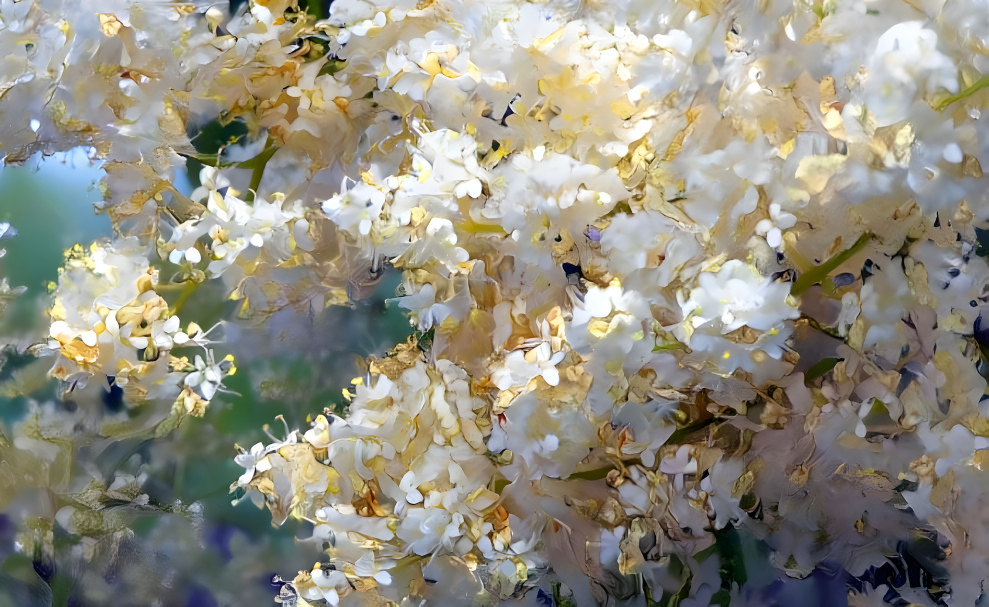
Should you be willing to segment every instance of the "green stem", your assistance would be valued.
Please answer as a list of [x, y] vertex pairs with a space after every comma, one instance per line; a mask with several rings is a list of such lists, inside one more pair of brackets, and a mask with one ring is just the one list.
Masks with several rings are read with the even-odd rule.
[[180, 153], [178, 154], [189, 159], [195, 160], [204, 165], [218, 168], [224, 166], [218, 153], [212, 154], [188, 153]]
[[195, 291], [198, 285], [191, 281], [187, 281], [184, 285], [182, 290], [172, 307], [172, 315], [178, 315], [185, 303]]
[[253, 165], [253, 169], [249, 189], [245, 196], [245, 201], [249, 202], [253, 200], [260, 185], [266, 165], [270, 159], [279, 148], [272, 144], [270, 137], [263, 151], [250, 161]]
[[937, 103], [932, 106], [936, 111], [942, 111], [952, 104], [968, 97], [985, 88], [989, 87], [989, 75], [984, 75], [972, 84], [957, 94], [950, 96]]
[[803, 273], [793, 284], [791, 288], [791, 295], [798, 296], [814, 285], [819, 283], [826, 279], [828, 275], [864, 248], [873, 235], [869, 232], [864, 232], [853, 245], [844, 251], [836, 254], [821, 264]]
[[837, 329], [828, 326], [813, 318], [806, 317], [802, 320], [805, 320], [811, 328], [822, 332], [832, 337], [840, 340], [844, 340], [844, 338]]
[[256, 168], [260, 162], [262, 167], [274, 153], [277, 149], [268, 139], [265, 148], [257, 155], [247, 160], [236, 162], [223, 161], [220, 153], [201, 154], [199, 153], [179, 153], [180, 156], [194, 160], [204, 165], [219, 168], [233, 167], [246, 169], [251, 168]]

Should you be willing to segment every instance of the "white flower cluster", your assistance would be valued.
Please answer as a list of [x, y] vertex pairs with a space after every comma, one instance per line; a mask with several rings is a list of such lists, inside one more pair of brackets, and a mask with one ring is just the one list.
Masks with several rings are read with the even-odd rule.
[[[214, 278], [226, 273], [246, 252], [253, 252], [250, 261], [242, 260], [239, 265], [260, 264], [257, 255], [264, 251], [275, 265], [291, 257], [293, 249], [298, 246], [304, 249], [313, 247], [307, 235], [308, 225], [300, 202], [287, 203], [282, 195], [275, 195], [271, 202], [256, 197], [249, 204], [230, 192], [229, 184], [219, 181], [216, 169], [207, 167], [200, 174], [202, 185], [192, 196], [202, 193], [205, 209], [202, 214], [173, 227], [171, 239], [161, 246], [161, 252], [173, 264], [181, 265], [185, 270], [185, 275], [194, 280], [209, 277]], [[198, 268], [205, 257], [197, 242], [207, 235], [211, 241], [205, 248], [207, 261], [205, 274]]]
[[[779, 569], [803, 576], [828, 559], [859, 577], [922, 534], [943, 553], [951, 584], [926, 589], [929, 598], [971, 605], [987, 580], [989, 541], [979, 503], [989, 489], [982, 470], [989, 427], [985, 390], [989, 270], [979, 237], [989, 226], [989, 193], [981, 164], [989, 160], [987, 28], [981, 3], [565, 1], [335, 0], [321, 21], [288, 0], [254, 0], [235, 16], [191, 4], [123, 4], [72, 20], [42, 0], [4, 6], [3, 45], [22, 45], [4, 67], [10, 90], [0, 101], [0, 113], [36, 107], [38, 129], [5, 120], [10, 162], [35, 149], [87, 141], [108, 161], [106, 207], [124, 238], [69, 257], [56, 294], [51, 339], [62, 355], [55, 376], [95, 371], [141, 387], [140, 398], [171, 384], [211, 398], [228, 370], [209, 355], [181, 363], [155, 356], [185, 342], [206, 342], [158, 294], [156, 267], [178, 266], [173, 281], [191, 288], [219, 276], [243, 316], [308, 303], [311, 309], [359, 298], [387, 266], [402, 270], [399, 304], [410, 313], [417, 337], [370, 364], [342, 418], [326, 412], [305, 429], [237, 456], [246, 471], [236, 483], [280, 522], [291, 516], [311, 521], [330, 559], [284, 585], [279, 600], [358, 602], [529, 600], [559, 582], [583, 602], [668, 594], [701, 603], [718, 593], [739, 593], [709, 550], [729, 526], [765, 540]], [[196, 151], [186, 133], [212, 121], [243, 124], [247, 137], [211, 156]], [[170, 184], [182, 156], [209, 164], [190, 199]]]
[[[68, 251], [55, 292], [47, 349], [58, 356], [50, 375], [73, 385], [84, 385], [90, 376], [95, 375], [123, 390], [132, 404], [162, 400], [180, 405], [187, 413], [200, 416], [222, 384], [222, 378], [232, 371], [231, 358], [216, 364], [212, 351], [206, 348], [211, 342], [204, 331], [193, 322], [183, 330], [180, 319], [156, 291], [158, 274], [148, 264], [145, 252], [135, 237], [110, 243], [93, 243], [87, 252], [79, 245]], [[196, 354], [194, 366], [185, 358], [174, 357], [170, 351], [181, 346], [200, 346], [206, 358]]]

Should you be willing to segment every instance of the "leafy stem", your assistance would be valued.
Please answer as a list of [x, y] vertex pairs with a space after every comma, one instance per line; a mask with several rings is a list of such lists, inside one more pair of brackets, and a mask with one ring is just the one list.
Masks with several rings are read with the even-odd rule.
[[253, 163], [253, 167], [240, 167], [243, 168], [252, 168], [251, 180], [249, 186], [249, 190], [245, 196], [245, 200], [249, 202], [253, 200], [260, 185], [263, 174], [267, 164], [270, 159], [279, 148], [272, 143], [270, 137], [265, 145], [264, 150], [246, 163]]
[[186, 302], [195, 291], [198, 285], [198, 284], [192, 281], [188, 281], [183, 284], [183, 287], [175, 302], [172, 307], [172, 315], [178, 315]]
[[222, 160], [220, 152], [207, 154], [195, 153], [182, 154], [184, 157], [195, 160], [204, 165], [219, 168], [231, 167], [252, 170], [249, 192], [244, 196], [247, 201], [253, 200], [262, 178], [267, 163], [279, 148], [269, 137], [262, 151], [250, 159], [238, 162], [226, 162]]
[[942, 111], [954, 103], [968, 97], [985, 88], [989, 87], [989, 75], [984, 75], [973, 83], [958, 93], [947, 97], [936, 103], [932, 107], [937, 111]]
[[791, 287], [791, 294], [798, 297], [812, 286], [826, 280], [828, 275], [864, 248], [873, 236], [870, 232], [864, 232], [851, 247], [834, 255], [819, 265], [801, 274]]

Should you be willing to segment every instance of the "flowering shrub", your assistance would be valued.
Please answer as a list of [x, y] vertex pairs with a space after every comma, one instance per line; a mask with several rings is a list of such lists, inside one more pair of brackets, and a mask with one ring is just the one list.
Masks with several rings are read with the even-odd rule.
[[[982, 2], [450, 1], [337, 0], [323, 13], [288, 0], [254, 1], [232, 13], [195, 2], [115, 2], [98, 9], [37, 0], [0, 5], [5, 50], [2, 137], [6, 163], [83, 144], [105, 165], [102, 210], [114, 221], [115, 238], [70, 250], [53, 293], [48, 338], [34, 347], [65, 390], [121, 390], [124, 407], [118, 412], [35, 414], [1, 444], [4, 460], [51, 471], [67, 453], [46, 427], [77, 424], [95, 441], [137, 435], [158, 439], [208, 410], [273, 314], [292, 308], [300, 324], [326, 307], [364, 300], [386, 272], [401, 272], [396, 304], [408, 313], [415, 332], [381, 357], [371, 357], [346, 391], [347, 407], [312, 411], [311, 423], [236, 455], [243, 474], [227, 479], [234, 494], [269, 510], [273, 521], [306, 520], [326, 558], [308, 570], [278, 579], [276, 601], [286, 604], [497, 604], [744, 604], [749, 598], [738, 534], [763, 540], [777, 569], [799, 578], [828, 562], [858, 579], [850, 598], [975, 604], [989, 575], [989, 530], [984, 511], [989, 424], [986, 391], [989, 189], [980, 164], [989, 157], [986, 117], [989, 25]], [[148, 504], [138, 477], [95, 482], [46, 528], [86, 537], [122, 532], [121, 525], [92, 521], [108, 497], [133, 505]], [[196, 303], [210, 298], [237, 302], [214, 328], [204, 328]], [[187, 196], [177, 184], [186, 167], [201, 167], [198, 186]], [[232, 136], [210, 149], [196, 135], [210, 128]], [[890, 562], [908, 563], [909, 575], [876, 578]]]

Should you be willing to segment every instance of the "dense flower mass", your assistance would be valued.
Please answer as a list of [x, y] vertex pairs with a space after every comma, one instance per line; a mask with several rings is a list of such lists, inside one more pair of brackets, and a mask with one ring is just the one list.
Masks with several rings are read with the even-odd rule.
[[[851, 599], [868, 605], [875, 595], [969, 606], [981, 598], [989, 575], [989, 529], [981, 503], [988, 493], [989, 409], [986, 404], [989, 188], [980, 163], [989, 160], [987, 9], [982, 2], [849, 2], [335, 0], [324, 15], [288, 0], [253, 0], [232, 14], [201, 3], [123, 1], [91, 7], [36, 0], [0, 4], [4, 53], [1, 139], [7, 163], [76, 145], [90, 146], [107, 167], [101, 207], [114, 220], [115, 238], [69, 250], [53, 295], [49, 336], [35, 351], [55, 357], [49, 373], [71, 389], [89, 382], [122, 388], [129, 416], [146, 407], [172, 415], [153, 432], [159, 437], [222, 393], [242, 336], [282, 309], [298, 309], [298, 318], [366, 298], [387, 270], [402, 273], [395, 303], [409, 314], [414, 336], [368, 364], [346, 392], [347, 407], [312, 412], [311, 424], [239, 453], [232, 492], [270, 510], [273, 521], [307, 520], [326, 560], [278, 584], [281, 604], [631, 604], [742, 604], [753, 599], [726, 546], [741, 532], [766, 543], [776, 568], [796, 578], [835, 564], [859, 580], [906, 553], [922, 574], [853, 586]], [[196, 303], [206, 296], [235, 301], [227, 320], [244, 325], [229, 338], [196, 325]], [[231, 140], [205, 150], [196, 133], [235, 126]], [[7, 449], [43, 449], [37, 421]], [[184, 167], [200, 167], [198, 186], [186, 195], [177, 184]], [[141, 494], [137, 478], [118, 484]]]

